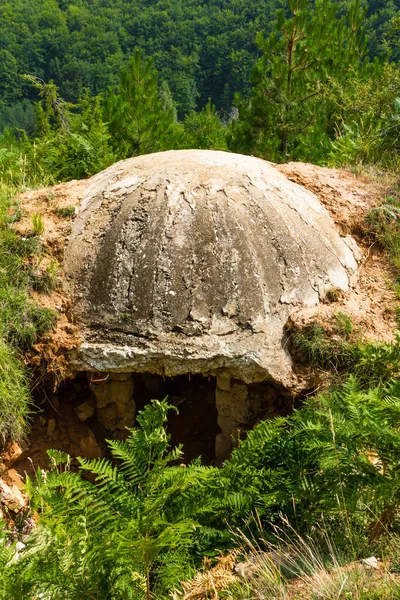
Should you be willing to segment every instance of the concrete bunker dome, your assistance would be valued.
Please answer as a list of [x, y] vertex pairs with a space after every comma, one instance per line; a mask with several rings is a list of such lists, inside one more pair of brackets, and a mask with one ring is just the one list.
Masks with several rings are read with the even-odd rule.
[[[246, 421], [251, 402], [243, 390], [248, 383], [269, 382], [290, 389], [296, 389], [296, 377], [291, 357], [287, 350], [284, 327], [290, 314], [300, 307], [316, 305], [332, 287], [347, 291], [355, 279], [357, 268], [357, 247], [352, 239], [340, 237], [332, 219], [313, 194], [289, 180], [269, 163], [257, 158], [216, 151], [180, 150], [137, 157], [119, 162], [96, 176], [87, 191], [67, 245], [65, 257], [66, 286], [72, 303], [71, 316], [81, 329], [83, 342], [70, 359], [76, 370], [107, 372], [119, 380], [126, 373], [151, 373], [169, 377], [190, 373], [217, 377], [217, 397], [220, 390], [219, 424], [225, 437], [241, 422]], [[228, 404], [237, 401], [242, 407], [234, 418]]]

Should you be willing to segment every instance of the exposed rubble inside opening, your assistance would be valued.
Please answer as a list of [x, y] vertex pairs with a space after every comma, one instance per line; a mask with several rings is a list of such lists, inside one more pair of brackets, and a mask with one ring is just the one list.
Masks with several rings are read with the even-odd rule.
[[39, 410], [34, 419], [26, 452], [15, 456], [12, 466], [20, 473], [32, 474], [37, 466], [44, 468], [49, 466], [46, 450], [52, 448], [66, 451], [73, 457], [97, 458], [107, 454], [106, 439], [124, 439], [128, 434], [127, 428], [134, 426], [136, 413], [153, 399], [168, 398], [169, 404], [176, 407], [177, 411], [171, 410], [168, 417], [167, 430], [171, 437], [171, 446], [183, 445], [183, 463], [201, 457], [202, 463], [220, 465], [229, 455], [237, 440], [243, 439], [247, 431], [261, 419], [286, 414], [293, 409], [294, 399], [290, 393], [267, 382], [260, 382], [247, 385], [223, 374], [216, 377], [204, 377], [200, 375], [183, 375], [169, 378], [149, 373], [104, 373], [80, 372], [72, 379], [63, 381], [56, 393], [37, 387], [36, 402]]

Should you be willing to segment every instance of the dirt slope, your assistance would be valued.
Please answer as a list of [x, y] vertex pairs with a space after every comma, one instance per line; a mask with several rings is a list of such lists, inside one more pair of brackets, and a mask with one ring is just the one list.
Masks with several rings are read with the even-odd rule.
[[295, 323], [304, 324], [315, 319], [327, 325], [339, 310], [349, 315], [356, 326], [360, 328], [363, 338], [385, 341], [393, 340], [396, 327], [395, 308], [398, 303], [391, 285], [392, 273], [388, 260], [377, 244], [373, 244], [362, 234], [365, 227], [365, 217], [372, 208], [379, 205], [384, 197], [390, 193], [386, 182], [376, 182], [365, 176], [357, 176], [343, 169], [331, 169], [303, 163], [288, 163], [283, 165], [277, 165], [277, 168], [291, 180], [303, 186], [314, 193], [329, 212], [343, 235], [351, 234], [358, 243], [364, 254], [358, 277], [358, 284], [350, 294], [342, 295], [337, 302], [321, 305], [300, 311], [294, 317]]
[[[21, 195], [22, 218], [16, 228], [22, 236], [33, 235], [32, 214], [41, 214], [44, 226], [42, 237], [43, 257], [36, 268], [43, 270], [54, 260], [58, 266], [58, 277], [60, 285], [50, 294], [33, 294], [37, 301], [55, 310], [59, 316], [55, 329], [44, 336], [26, 357], [26, 362], [35, 368], [37, 378], [35, 394], [37, 401], [43, 403], [43, 411], [33, 422], [30, 440], [22, 449], [10, 447], [3, 457], [3, 464], [11, 467], [3, 477], [9, 484], [16, 483], [20, 486], [20, 481], [25, 472], [33, 473], [33, 467], [39, 465], [46, 467], [46, 448], [62, 448], [74, 456], [83, 454], [95, 456], [100, 451], [92, 432], [77, 419], [69, 396], [65, 402], [60, 402], [60, 390], [56, 395], [49, 389], [70, 375], [65, 357], [67, 351], [80, 344], [79, 332], [69, 318], [69, 301], [62, 289], [62, 264], [65, 245], [71, 230], [74, 214], [72, 207], [78, 208], [87, 188], [91, 183], [91, 179], [83, 181], [74, 181], [49, 188], [27, 191]], [[384, 185], [365, 178], [357, 177], [344, 170], [328, 169], [300, 163], [291, 163], [276, 167], [290, 179], [315, 193], [330, 213], [343, 235], [352, 234], [365, 255], [360, 268], [358, 283], [350, 293], [339, 295], [338, 301], [298, 312], [292, 318], [296, 324], [304, 324], [316, 319], [328, 326], [338, 311], [348, 313], [365, 338], [381, 340], [392, 340], [395, 327], [395, 308], [397, 301], [390, 284], [391, 272], [387, 259], [377, 245], [372, 245], [363, 234], [363, 225], [367, 212], [379, 203], [389, 192]], [[49, 380], [45, 389], [41, 381], [42, 376]]]

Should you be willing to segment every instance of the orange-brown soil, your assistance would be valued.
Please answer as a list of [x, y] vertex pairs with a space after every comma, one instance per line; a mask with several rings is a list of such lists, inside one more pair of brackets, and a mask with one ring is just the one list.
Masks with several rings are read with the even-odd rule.
[[365, 217], [371, 209], [379, 205], [384, 197], [390, 193], [387, 183], [379, 183], [365, 176], [357, 176], [346, 170], [325, 168], [303, 163], [287, 163], [276, 167], [291, 180], [301, 185], [314, 193], [329, 212], [343, 235], [351, 234], [357, 242], [363, 253], [359, 272], [357, 285], [348, 294], [340, 294], [337, 301], [301, 310], [293, 316], [292, 320], [300, 327], [314, 320], [328, 326], [339, 311], [348, 315], [364, 339], [383, 341], [393, 341], [396, 327], [395, 309], [398, 302], [392, 285], [393, 273], [387, 257], [381, 248], [365, 234]]

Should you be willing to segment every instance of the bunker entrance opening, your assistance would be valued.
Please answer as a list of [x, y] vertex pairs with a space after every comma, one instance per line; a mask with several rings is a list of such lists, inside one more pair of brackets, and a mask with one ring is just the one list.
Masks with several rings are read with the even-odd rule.
[[35, 402], [38, 409], [33, 419], [26, 450], [18, 461], [18, 472], [32, 475], [35, 467], [48, 468], [49, 464], [46, 452], [48, 448], [60, 449], [75, 457], [95, 458], [108, 455], [106, 439], [125, 439], [128, 434], [127, 429], [136, 425], [136, 415], [153, 399], [166, 399], [174, 408], [168, 412], [167, 430], [171, 437], [171, 446], [183, 445], [183, 453], [181, 462], [185, 464], [200, 456], [203, 464], [220, 465], [229, 456], [234, 445], [260, 420], [288, 413], [294, 406], [294, 399], [290, 392], [269, 382], [246, 384], [224, 372], [215, 377], [185, 374], [174, 377], [165, 377], [149, 373], [80, 372], [74, 378], [61, 383], [56, 392], [37, 388]]
[[173, 407], [168, 413], [167, 430], [171, 437], [171, 448], [181, 444], [183, 452], [182, 462], [186, 463], [195, 458], [201, 457], [203, 464], [213, 464], [215, 456], [215, 441], [220, 429], [217, 422], [216, 395], [216, 378], [187, 374], [175, 377], [164, 377], [149, 373], [104, 373], [80, 372], [72, 379], [62, 382], [56, 392], [37, 388], [35, 394], [36, 411], [31, 424], [31, 430], [27, 444], [30, 450], [29, 458], [20, 460], [19, 467], [31, 474], [37, 466], [44, 468], [48, 467], [47, 449], [52, 448], [63, 450], [73, 457], [82, 456], [90, 459], [107, 455], [107, 439], [125, 439], [128, 434], [127, 427], [135, 427], [137, 414], [153, 399], [166, 399]]

